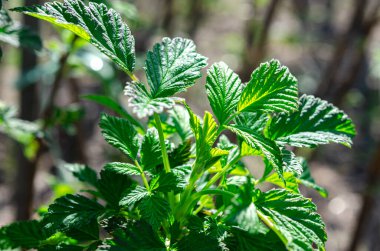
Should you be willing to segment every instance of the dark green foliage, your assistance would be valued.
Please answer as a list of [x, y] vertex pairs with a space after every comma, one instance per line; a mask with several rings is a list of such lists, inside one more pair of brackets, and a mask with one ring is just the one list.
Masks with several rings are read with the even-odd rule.
[[[143, 83], [133, 74], [135, 58], [134, 51], [134, 40], [126, 24], [122, 22], [119, 14], [102, 4], [91, 3], [87, 6], [80, 0], [68, 0], [62, 2], [50, 2], [40, 6], [20, 8], [16, 10], [50, 22], [72, 31], [93, 44], [120, 66], [134, 80], [124, 89], [134, 113], [139, 117], [153, 116], [143, 125], [133, 117], [116, 101], [106, 97], [90, 95], [85, 98], [99, 103], [119, 114], [122, 118], [102, 114], [100, 120], [101, 133], [108, 143], [130, 158], [126, 162], [122, 160], [105, 164], [99, 175], [86, 165], [69, 165], [68, 168], [78, 180], [90, 187], [89, 194], [69, 194], [55, 200], [40, 220], [16, 223], [0, 228], [0, 249], [22, 247], [43, 250], [146, 250], [154, 251], [175, 250], [179, 251], [194, 250], [217, 251], [324, 250], [327, 237], [324, 224], [312, 201], [300, 195], [299, 184], [315, 189], [324, 196], [328, 194], [316, 184], [305, 161], [295, 155], [286, 145], [301, 147], [313, 147], [331, 142], [340, 143], [349, 146], [355, 131], [352, 121], [341, 111], [332, 105], [315, 97], [305, 95], [298, 99], [297, 79], [275, 59], [262, 64], [253, 72], [250, 80], [246, 85], [242, 84], [237, 75], [223, 62], [213, 64], [208, 71], [206, 81], [206, 92], [215, 117], [206, 110], [202, 119], [195, 114], [182, 98], [172, 97], [193, 85], [201, 76], [201, 71], [206, 65], [206, 58], [196, 52], [194, 43], [190, 39], [178, 38], [165, 38], [148, 52], [145, 67], [147, 82]], [[17, 138], [23, 138], [12, 133], [29, 124], [15, 120], [11, 110], [0, 105], [0, 129]], [[254, 177], [245, 166], [242, 158], [252, 155], [260, 156], [266, 165], [265, 172], [261, 177]], [[267, 181], [281, 188], [265, 191], [258, 185]], [[238, 135], [238, 142], [232, 143], [223, 134], [224, 130]]]

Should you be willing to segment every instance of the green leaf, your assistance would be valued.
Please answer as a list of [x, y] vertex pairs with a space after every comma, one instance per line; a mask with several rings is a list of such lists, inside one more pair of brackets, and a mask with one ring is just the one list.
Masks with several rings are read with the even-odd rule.
[[271, 183], [287, 190], [294, 193], [300, 193], [299, 188], [299, 184], [298, 180], [295, 176], [294, 173], [286, 172], [286, 171], [282, 174], [281, 178], [278, 174], [279, 173], [274, 173], [269, 176], [265, 178], [265, 181]]
[[235, 118], [235, 124], [238, 125], [244, 126], [251, 129], [252, 130], [258, 132], [263, 132], [264, 129], [269, 119], [269, 115], [261, 112], [247, 112], [239, 114], [240, 115]]
[[270, 140], [266, 138], [254, 131], [248, 128], [242, 126], [234, 125], [232, 126], [228, 126], [227, 128], [240, 137], [251, 147], [255, 149], [260, 151], [260, 152], [271, 164], [280, 175], [282, 174], [283, 170], [283, 162], [280, 149], [275, 142]]
[[302, 195], [290, 193], [285, 190], [271, 190], [261, 194], [258, 199], [254, 202], [259, 212], [260, 219], [277, 234], [286, 246], [288, 250], [299, 250], [312, 251], [316, 249], [320, 250], [324, 250], [325, 243], [327, 239], [325, 230], [325, 226], [320, 216], [316, 212], [316, 206], [312, 203], [310, 199], [304, 198]]
[[49, 206], [48, 211], [44, 217], [43, 220], [47, 229], [57, 230], [62, 231], [67, 231], [71, 229], [85, 226], [94, 220], [104, 212], [104, 207], [96, 202], [85, 197], [80, 195], [72, 195], [70, 194], [57, 199], [54, 203]]
[[130, 122], [135, 126], [139, 128], [143, 129], [143, 126], [134, 118], [117, 102], [113, 99], [109, 97], [101, 95], [93, 95], [89, 94], [91, 95], [84, 95], [80, 97], [84, 99], [95, 102], [96, 103], [104, 106], [113, 111], [123, 118], [127, 119]]
[[297, 177], [301, 175], [303, 171], [303, 168], [299, 160], [292, 151], [286, 150], [284, 147], [281, 151], [283, 160], [284, 170], [284, 171], [292, 173]]
[[169, 97], [153, 98], [142, 83], [133, 82], [133, 83], [127, 85], [124, 92], [126, 96], [130, 96], [129, 102], [133, 112], [140, 118], [146, 117], [147, 116], [151, 116], [155, 113], [161, 113], [165, 109], [169, 109], [173, 107], [176, 102], [182, 101], [182, 98], [173, 97]]
[[218, 240], [214, 238], [210, 238], [210, 237], [203, 233], [190, 233], [190, 234], [184, 237], [179, 241], [178, 246], [178, 251], [189, 251], [193, 250], [202, 251], [221, 251], [223, 250]]
[[153, 47], [153, 51], [148, 51], [145, 67], [146, 74], [149, 86], [150, 86], [150, 93], [152, 98], [162, 98], [171, 96], [179, 92], [185, 91], [189, 87], [193, 85], [195, 80], [201, 77], [201, 69], [207, 65], [206, 61], [207, 59], [196, 52], [196, 47], [192, 40], [181, 38], [176, 38], [172, 39], [168, 38], [163, 38], [162, 42], [157, 44]]
[[342, 111], [327, 102], [309, 95], [303, 95], [300, 99], [300, 107], [299, 111], [295, 112], [290, 115], [282, 114], [275, 115], [270, 122], [266, 130], [267, 136], [280, 144], [286, 144], [297, 147], [314, 147], [321, 144], [327, 144], [331, 142], [338, 143], [348, 146], [352, 144], [352, 138], [356, 135], [354, 126], [350, 118]]
[[229, 250], [244, 251], [283, 251], [287, 250], [282, 243], [278, 237], [271, 231], [265, 233], [251, 234], [241, 229], [236, 227], [232, 227], [230, 231], [232, 234], [232, 236], [229, 236], [227, 240], [226, 239], [227, 247], [231, 249]]
[[280, 112], [289, 113], [297, 109], [298, 105], [298, 95], [297, 80], [289, 71], [287, 67], [281, 65], [279, 61], [275, 60], [272, 60], [266, 63], [262, 63], [251, 75], [251, 79], [243, 91], [239, 101], [237, 110], [241, 112], [253, 112], [262, 111], [267, 113], [276, 112]]
[[79, 227], [73, 228], [65, 232], [65, 234], [69, 237], [78, 241], [82, 242], [86, 241], [99, 240], [99, 226], [98, 219], [94, 218], [87, 224], [83, 226]]
[[140, 201], [146, 197], [149, 196], [149, 192], [146, 188], [139, 185], [136, 186], [136, 187], [125, 193], [127, 194], [120, 200], [120, 206], [128, 206], [126, 207], [132, 206], [136, 203]]
[[228, 118], [236, 111], [236, 107], [240, 97], [242, 90], [242, 86], [241, 81], [237, 75], [223, 62], [219, 62], [212, 65], [208, 71], [208, 74], [206, 80], [206, 88], [209, 101], [213, 111], [216, 117], [221, 125], [225, 123]]
[[328, 197], [328, 191], [324, 188], [317, 185], [315, 181], [311, 175], [310, 168], [307, 163], [305, 159], [302, 158], [300, 161], [303, 169], [303, 173], [298, 177], [298, 182], [305, 186], [313, 189], [317, 191], [321, 196], [325, 198]]
[[175, 193], [181, 192], [186, 185], [186, 184], [185, 180], [171, 172], [169, 173], [162, 173], [156, 177], [152, 179], [150, 183], [150, 187], [151, 191], [163, 192], [166, 193], [172, 191]]
[[192, 141], [188, 140], [181, 144], [168, 154], [169, 160], [169, 161], [171, 168], [176, 168], [174, 167], [179, 166], [185, 164], [190, 160], [191, 152], [191, 142]]
[[138, 207], [140, 211], [142, 218], [146, 220], [148, 223], [152, 225], [153, 229], [158, 229], [158, 228], [161, 224], [161, 222], [167, 219], [169, 215], [170, 211], [170, 207], [168, 202], [164, 199], [161, 197], [157, 195], [153, 195], [146, 197], [139, 203]]
[[151, 225], [150, 225], [143, 221], [137, 221], [128, 224], [125, 230], [118, 229], [113, 233], [114, 239], [110, 243], [110, 247], [104, 250], [115, 251], [126, 251], [124, 250], [133, 251], [166, 251], [165, 243], [161, 240], [156, 231], [152, 229]]
[[142, 164], [145, 171], [149, 171], [153, 170], [156, 166], [162, 164], [162, 159], [161, 148], [157, 129], [155, 128], [150, 128], [144, 136], [141, 147], [140, 156], [141, 154], [141, 164]]
[[96, 187], [98, 181], [97, 174], [93, 169], [86, 165], [80, 164], [66, 164], [65, 166], [77, 179], [90, 185]]
[[125, 175], [121, 175], [114, 170], [106, 169], [100, 172], [100, 179], [98, 183], [98, 189], [104, 199], [108, 202], [110, 206], [116, 209], [120, 208], [119, 207], [119, 202], [123, 196], [126, 191], [131, 188], [134, 183], [130, 177]]
[[116, 173], [124, 175], [140, 175], [141, 173], [141, 172], [137, 166], [127, 163], [115, 162], [111, 162], [113, 163], [107, 163], [104, 168], [105, 170], [109, 170]]
[[33, 220], [28, 221], [22, 221], [11, 224], [0, 229], [0, 248], [5, 251], [6, 249], [19, 247], [31, 249], [32, 248], [38, 248], [40, 245], [48, 236], [47, 232], [43, 228], [39, 221]]
[[191, 137], [192, 133], [189, 123], [189, 115], [185, 108], [181, 106], [176, 105], [172, 109], [168, 111], [169, 116], [167, 121], [167, 125], [168, 124], [174, 128], [175, 128], [175, 132], [179, 135], [182, 141], [183, 142], [187, 140]]
[[258, 228], [259, 220], [259, 219], [256, 212], [256, 208], [254, 204], [250, 203], [249, 205], [245, 207], [241, 207], [237, 210], [234, 212], [230, 212], [234, 215], [230, 216], [228, 221], [230, 224], [235, 225], [244, 230], [250, 233], [256, 233]]
[[129, 28], [122, 20], [119, 14], [112, 9], [108, 9], [105, 4], [99, 4], [91, 2], [87, 6], [80, 0], [67, 0], [63, 2], [49, 2], [42, 5], [37, 5], [29, 7], [23, 7], [12, 9], [14, 10], [49, 22], [69, 30], [73, 32], [80, 37], [88, 41], [110, 58], [120, 67], [128, 73], [133, 72], [135, 65], [135, 43]]
[[225, 250], [223, 240], [227, 235], [227, 231], [228, 227], [214, 219], [210, 217], [205, 217], [204, 219], [194, 216], [189, 219], [188, 228], [190, 229], [190, 233], [182, 238], [178, 243], [178, 251], [182, 251], [195, 250], [206, 251], [210, 250], [215, 251], [219, 251]]
[[106, 114], [102, 114], [99, 125], [102, 130], [102, 133], [105, 139], [109, 144], [118, 149], [135, 161], [137, 157], [138, 148], [138, 144], [137, 133], [132, 124], [128, 121], [124, 119], [116, 117], [111, 116]]
[[203, 123], [201, 123], [200, 119], [193, 113], [189, 107], [187, 107], [190, 117], [190, 125], [192, 130], [195, 137], [196, 147], [196, 161], [195, 168], [200, 168], [196, 172], [209, 167], [213, 164], [220, 159], [220, 157], [229, 153], [226, 151], [212, 147], [217, 138], [218, 127], [216, 122], [213, 117], [210, 113], [206, 111], [203, 119]]

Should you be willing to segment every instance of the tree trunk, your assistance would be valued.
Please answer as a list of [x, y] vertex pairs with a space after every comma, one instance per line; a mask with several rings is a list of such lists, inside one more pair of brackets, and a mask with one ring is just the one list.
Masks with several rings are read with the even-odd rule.
[[[18, 169], [14, 186], [15, 195], [16, 217], [15, 215], [16, 220], [25, 220], [30, 218], [32, 210], [34, 193], [34, 178], [37, 167], [37, 160], [28, 160], [24, 155], [20, 145], [17, 150]], [[33, 121], [38, 118], [39, 108], [38, 83], [32, 83], [20, 91], [20, 118], [24, 120]], [[21, 51], [21, 73], [25, 74], [36, 66], [38, 62], [36, 54], [30, 49], [24, 47]], [[22, 15], [22, 22], [38, 33], [39, 29], [39, 24], [38, 19], [26, 15]], [[36, 1], [32, 0], [25, 0], [25, 5], [36, 4]]]

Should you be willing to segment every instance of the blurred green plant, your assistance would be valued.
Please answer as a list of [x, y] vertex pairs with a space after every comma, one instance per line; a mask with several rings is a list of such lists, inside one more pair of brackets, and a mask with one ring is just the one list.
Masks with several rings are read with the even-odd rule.
[[[22, 46], [37, 50], [41, 50], [42, 46], [42, 42], [39, 36], [34, 32], [26, 27], [21, 26], [20, 24], [12, 20], [8, 13], [4, 8], [0, 8], [0, 41], [18, 47]], [[0, 47], [0, 59], [2, 56], [2, 51]]]
[[[206, 91], [214, 116], [206, 110], [202, 119], [195, 115], [184, 99], [173, 96], [192, 86], [201, 76], [201, 70], [207, 65], [205, 57], [197, 53], [194, 43], [190, 39], [176, 38], [165, 38], [148, 52], [144, 68], [147, 80], [147, 86], [134, 75], [135, 65], [134, 40], [127, 25], [122, 21], [119, 14], [105, 5], [90, 2], [88, 6], [77, 0], [67, 0], [31, 7], [22, 7], [15, 10], [50, 22], [70, 30], [90, 42], [121, 68], [133, 80], [124, 88], [134, 112], [140, 118], [148, 118], [146, 124], [139, 122], [113, 100], [102, 96], [86, 96], [88, 100], [93, 100], [113, 110], [123, 118], [103, 114], [100, 119], [100, 129], [106, 141], [129, 158], [129, 162], [114, 162], [106, 164], [99, 175], [88, 166], [75, 164], [68, 167], [76, 178], [88, 186], [87, 196], [80, 194], [69, 194], [56, 199], [39, 220], [13, 223], [0, 229], [0, 249], [20, 247], [44, 250], [315, 250], [324, 250], [327, 237], [324, 224], [312, 201], [300, 194], [298, 187], [302, 184], [315, 189], [325, 196], [325, 190], [316, 185], [304, 160], [297, 157], [286, 146], [311, 148], [332, 142], [350, 146], [355, 132], [354, 125], [344, 112], [326, 102], [306, 94], [298, 98], [298, 84], [296, 78], [275, 59], [262, 64], [252, 73], [249, 83], [243, 84], [237, 75], [223, 62], [213, 64], [207, 72]], [[250, 173], [241, 160], [247, 156], [261, 156], [265, 164], [265, 171], [262, 177], [257, 177]], [[237, 144], [231, 142], [223, 134], [227, 130], [239, 136]], [[266, 181], [281, 188], [264, 191], [258, 186]]]

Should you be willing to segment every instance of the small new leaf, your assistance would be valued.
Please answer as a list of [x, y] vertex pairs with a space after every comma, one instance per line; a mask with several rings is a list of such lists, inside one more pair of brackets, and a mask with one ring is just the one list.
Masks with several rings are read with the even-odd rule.
[[126, 86], [124, 91], [125, 95], [130, 97], [129, 102], [132, 109], [135, 114], [140, 118], [146, 117], [147, 116], [151, 116], [155, 113], [161, 113], [165, 109], [169, 109], [173, 107], [176, 102], [182, 101], [182, 98], [172, 97], [163, 97], [153, 98], [142, 83], [135, 82]]
[[280, 149], [275, 142], [266, 138], [254, 131], [248, 128], [242, 126], [234, 125], [227, 128], [240, 137], [252, 148], [257, 150], [270, 162], [277, 172], [281, 175], [283, 171], [283, 162]]
[[262, 111], [267, 113], [276, 112], [280, 112], [289, 113], [297, 109], [298, 105], [298, 95], [297, 80], [289, 71], [287, 67], [281, 65], [279, 61], [275, 60], [269, 61], [271, 62], [263, 63], [251, 74], [251, 79], [243, 91], [240, 99], [238, 103], [238, 111], [243, 112], [253, 112]]
[[274, 116], [266, 129], [267, 136], [280, 144], [286, 144], [297, 147], [314, 147], [321, 144], [327, 144], [331, 142], [338, 143], [348, 146], [352, 145], [352, 139], [355, 135], [355, 128], [350, 118], [342, 111], [325, 101], [310, 95], [303, 95], [300, 99], [300, 110], [289, 115], [281, 113]]
[[225, 63], [221, 62], [212, 65], [208, 71], [208, 74], [206, 80], [206, 88], [209, 101], [213, 111], [216, 117], [221, 125], [225, 123], [228, 118], [236, 111], [236, 107], [240, 97], [242, 89], [242, 85], [238, 75], [233, 72]]
[[158, 134], [157, 129], [153, 128], [150, 128], [144, 136], [141, 147], [140, 156], [141, 154], [141, 164], [142, 164], [145, 171], [149, 171], [153, 169], [158, 165], [162, 164], [162, 159], [160, 143]]

